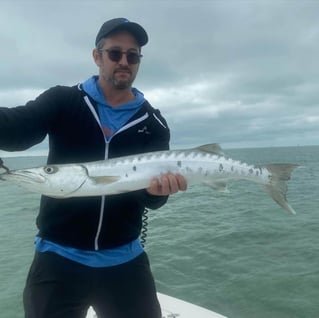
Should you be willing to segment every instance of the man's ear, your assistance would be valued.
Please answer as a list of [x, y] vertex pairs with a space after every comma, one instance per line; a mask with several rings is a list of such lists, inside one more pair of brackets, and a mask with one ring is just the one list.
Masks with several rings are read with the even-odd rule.
[[95, 64], [99, 67], [101, 66], [101, 56], [97, 48], [94, 48], [92, 54]]

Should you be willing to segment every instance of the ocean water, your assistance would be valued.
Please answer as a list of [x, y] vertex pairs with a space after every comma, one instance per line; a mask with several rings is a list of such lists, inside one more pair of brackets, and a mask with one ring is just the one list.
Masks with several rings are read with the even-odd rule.
[[[159, 210], [149, 212], [146, 248], [150, 258], [158, 290], [163, 293], [189, 301], [225, 315], [230, 318], [319, 318], [319, 146], [303, 147], [243, 149], [225, 151], [230, 157], [254, 164], [277, 162], [289, 162], [303, 165], [295, 171], [289, 185], [288, 199], [298, 215], [290, 215], [283, 211], [266, 193], [259, 185], [244, 180], [229, 183], [230, 194], [217, 193], [206, 187], [200, 186], [192, 186], [185, 192], [171, 196], [167, 204]], [[6, 318], [23, 318], [22, 293], [26, 277], [33, 255], [33, 239], [36, 232], [35, 221], [39, 204], [39, 196], [4, 182], [0, 182], [0, 283], [0, 316]], [[42, 164], [45, 158], [39, 157], [6, 158], [5, 163], [11, 168], [27, 167]]]

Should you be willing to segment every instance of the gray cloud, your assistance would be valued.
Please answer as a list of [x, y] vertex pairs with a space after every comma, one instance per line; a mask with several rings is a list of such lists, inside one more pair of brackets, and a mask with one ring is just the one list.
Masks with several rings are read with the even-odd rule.
[[123, 16], [143, 24], [150, 36], [150, 42], [143, 50], [144, 57], [135, 85], [145, 93], [146, 98], [166, 116], [171, 127], [173, 146], [192, 146], [209, 142], [218, 142], [227, 147], [280, 146], [318, 144], [319, 134], [319, 105], [318, 101], [319, 81], [319, 30], [318, 17], [319, 3], [315, 1], [208, 1], [91, 1], [27, 1], [5, 1], [1, 3], [0, 22], [0, 39], [2, 46], [0, 53], [0, 106], [11, 106], [23, 103], [48, 87], [58, 84], [71, 85], [84, 80], [97, 71], [91, 55], [97, 30], [104, 21], [113, 17]]

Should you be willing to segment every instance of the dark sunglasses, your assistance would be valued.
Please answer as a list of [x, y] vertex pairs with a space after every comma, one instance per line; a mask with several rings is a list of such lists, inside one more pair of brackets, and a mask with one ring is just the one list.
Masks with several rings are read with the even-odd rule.
[[108, 56], [110, 60], [114, 62], [119, 62], [122, 58], [124, 53], [126, 56], [127, 62], [130, 64], [136, 64], [140, 63], [140, 60], [143, 55], [134, 50], [127, 50], [126, 52], [116, 48], [112, 48], [108, 49], [103, 49], [99, 50], [102, 52], [104, 51], [108, 53]]

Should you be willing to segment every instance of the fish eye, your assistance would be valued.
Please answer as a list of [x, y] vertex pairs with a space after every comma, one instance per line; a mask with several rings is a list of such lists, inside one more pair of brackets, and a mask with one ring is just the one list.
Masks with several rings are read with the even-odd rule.
[[44, 172], [48, 174], [52, 174], [56, 172], [57, 172], [58, 169], [56, 167], [52, 166], [45, 166], [44, 168]]

